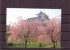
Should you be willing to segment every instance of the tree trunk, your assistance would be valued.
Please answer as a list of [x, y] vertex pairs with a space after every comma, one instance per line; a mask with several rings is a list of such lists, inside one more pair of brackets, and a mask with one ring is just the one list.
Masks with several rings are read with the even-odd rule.
[[27, 39], [25, 42], [25, 49], [27, 46]]
[[55, 45], [55, 41], [53, 44], [54, 46], [53, 45], [54, 49], [56, 46]]
[[55, 42], [52, 38], [53, 46], [53, 48], [57, 47], [55, 46]]

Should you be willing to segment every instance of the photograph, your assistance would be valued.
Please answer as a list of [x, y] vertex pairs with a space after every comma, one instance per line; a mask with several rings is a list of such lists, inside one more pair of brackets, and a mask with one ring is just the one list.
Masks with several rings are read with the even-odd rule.
[[7, 42], [6, 47], [9, 48], [61, 48], [61, 23], [62, 9], [54, 9], [40, 8], [6, 8], [6, 44]]

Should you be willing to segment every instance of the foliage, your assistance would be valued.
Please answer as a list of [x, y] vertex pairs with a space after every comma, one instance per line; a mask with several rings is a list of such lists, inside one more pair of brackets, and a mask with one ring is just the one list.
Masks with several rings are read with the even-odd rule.
[[[42, 48], [42, 47], [46, 47], [47, 48], [47, 47], [49, 48], [48, 46], [50, 46], [56, 48], [56, 45], [59, 46], [58, 44], [58, 42], [60, 42], [61, 39], [60, 39], [61, 37], [60, 36], [61, 35], [61, 22], [58, 21], [59, 20], [51, 19], [51, 20], [46, 20], [45, 18], [42, 18], [43, 19], [41, 22], [40, 20], [36, 19], [37, 20], [31, 21], [31, 22], [28, 22], [29, 21], [23, 20], [22, 18], [21, 19], [19, 19], [18, 23], [15, 23], [16, 24], [10, 25], [10, 27], [8, 28], [9, 29], [9, 31], [11, 34], [9, 35], [8, 40], [7, 42], [12, 42], [12, 43], [9, 44], [9, 47], [11, 45], [12, 47], [15, 46], [15, 47], [22, 47], [22, 48], [25, 47], [26, 48], [28, 47], [29, 48], [29, 47], [31, 48], [34, 47], [34, 48], [36, 47], [37, 48], [37, 47], [41, 47]], [[22, 43], [22, 44], [14, 44], [14, 45], [12, 44], [13, 42], [16, 42], [16, 43]], [[44, 24], [43, 22], [45, 22]], [[44, 21], [42, 22], [42, 21]], [[23, 43], [23, 42], [25, 42]], [[30, 43], [28, 44], [28, 43]], [[31, 44], [29, 45], [29, 44]], [[52, 45], [52, 44], [54, 44]], [[55, 44], [57, 44], [55, 45]], [[38, 42], [38, 43], [37, 43]], [[49, 42], [49, 43], [48, 42]], [[46, 45], [45, 45], [46, 44]], [[12, 45], [13, 45], [13, 46]]]
[[8, 46], [13, 46], [15, 44], [11, 43], [8, 43]]

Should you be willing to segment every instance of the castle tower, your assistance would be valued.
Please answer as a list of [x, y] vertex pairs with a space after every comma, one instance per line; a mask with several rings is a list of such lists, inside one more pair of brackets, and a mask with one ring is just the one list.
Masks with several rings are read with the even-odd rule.
[[45, 21], [49, 19], [47, 15], [41, 11], [39, 12], [41, 13], [36, 14], [41, 22], [45, 27], [46, 23]]

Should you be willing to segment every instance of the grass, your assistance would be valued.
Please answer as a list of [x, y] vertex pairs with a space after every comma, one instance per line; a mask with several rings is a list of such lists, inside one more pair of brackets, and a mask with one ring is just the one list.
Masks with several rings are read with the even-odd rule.
[[[30, 44], [28, 43], [26, 48], [51, 48], [51, 45], [47, 44], [48, 43], [43, 43], [41, 44], [37, 42], [31, 42]], [[7, 46], [9, 48], [25, 48], [25, 44], [24, 43], [20, 43], [18, 44], [14, 44], [10, 46], [8, 43]], [[56, 48], [61, 48], [60, 42], [57, 42], [57, 44]], [[41, 46], [40, 47], [40, 45], [41, 45]]]

